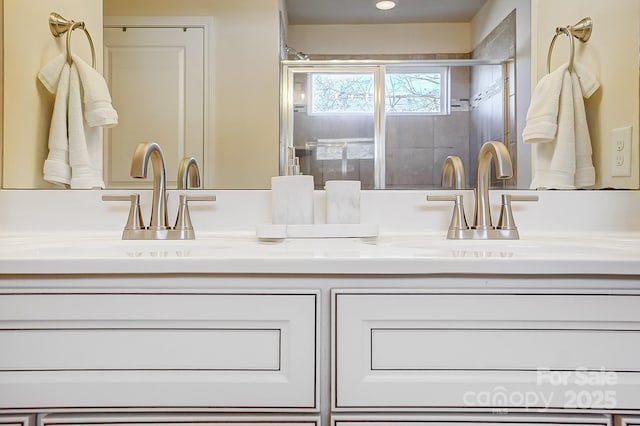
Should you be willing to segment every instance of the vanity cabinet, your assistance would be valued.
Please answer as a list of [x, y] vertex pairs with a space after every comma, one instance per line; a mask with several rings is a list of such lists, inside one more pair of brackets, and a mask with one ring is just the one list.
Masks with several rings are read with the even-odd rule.
[[204, 291], [164, 292], [139, 290], [135, 292], [35, 293], [0, 294], [0, 408], [20, 409], [90, 407], [95, 408], [142, 407], [146, 409], [171, 407], [212, 411], [313, 412], [318, 410], [318, 293], [313, 291], [292, 292], [210, 292]]
[[638, 294], [556, 294], [549, 290], [547, 294], [488, 292], [404, 291], [362, 290], [333, 290], [332, 295], [332, 403], [334, 412], [363, 411], [427, 411], [435, 408], [532, 409], [637, 409], [640, 396], [640, 299]]

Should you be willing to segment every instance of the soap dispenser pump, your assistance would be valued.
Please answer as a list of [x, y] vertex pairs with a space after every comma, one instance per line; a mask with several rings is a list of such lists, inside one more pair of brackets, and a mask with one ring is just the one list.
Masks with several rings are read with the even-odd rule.
[[287, 162], [286, 175], [293, 176], [301, 174], [300, 170], [299, 159], [295, 154], [295, 147], [288, 147], [287, 152], [288, 153], [287, 158]]
[[295, 156], [295, 147], [288, 147], [287, 154], [287, 162], [285, 171], [286, 175], [272, 177], [271, 183], [272, 195], [272, 223], [277, 224], [314, 224], [314, 181], [313, 176], [304, 175], [300, 174], [299, 158]]

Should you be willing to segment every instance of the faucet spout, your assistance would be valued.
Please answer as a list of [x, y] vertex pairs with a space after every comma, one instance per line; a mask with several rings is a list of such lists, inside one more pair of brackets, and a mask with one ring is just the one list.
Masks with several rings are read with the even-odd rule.
[[179, 165], [178, 172], [178, 189], [187, 189], [189, 184], [193, 187], [197, 188], [200, 187], [200, 174], [199, 167], [197, 161], [194, 157], [186, 157], [181, 160]]
[[465, 176], [464, 165], [459, 156], [447, 156], [444, 163], [441, 174], [441, 184], [442, 188], [451, 187], [455, 189], [464, 189], [465, 183]]
[[131, 168], [131, 176], [135, 178], [147, 178], [148, 161], [151, 161], [153, 172], [153, 194], [151, 215], [149, 229], [154, 230], [164, 230], [169, 228], [167, 216], [166, 197], [166, 179], [164, 161], [162, 151], [159, 145], [154, 142], [145, 142], [138, 145], [134, 153]]
[[474, 228], [480, 230], [488, 230], [493, 229], [491, 218], [489, 199], [489, 175], [492, 158], [494, 161], [496, 178], [501, 179], [505, 179], [509, 178], [513, 175], [512, 162], [508, 151], [506, 147], [503, 143], [495, 141], [491, 141], [485, 143], [480, 150], [478, 158], [476, 199], [475, 210]]

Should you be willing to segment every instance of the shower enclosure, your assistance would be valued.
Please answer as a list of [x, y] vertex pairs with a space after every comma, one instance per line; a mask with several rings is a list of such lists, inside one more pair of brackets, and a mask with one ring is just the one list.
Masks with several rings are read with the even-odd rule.
[[362, 189], [428, 189], [440, 187], [440, 171], [446, 156], [453, 155], [460, 157], [466, 167], [469, 185], [474, 185], [475, 157], [482, 143], [488, 140], [505, 141], [510, 147], [510, 118], [509, 61], [450, 60], [406, 61], [334, 61], [283, 61], [282, 78], [280, 154], [281, 174], [286, 163], [287, 147], [294, 147], [303, 174], [314, 175], [316, 188], [322, 189], [327, 180], [344, 179], [361, 181]]

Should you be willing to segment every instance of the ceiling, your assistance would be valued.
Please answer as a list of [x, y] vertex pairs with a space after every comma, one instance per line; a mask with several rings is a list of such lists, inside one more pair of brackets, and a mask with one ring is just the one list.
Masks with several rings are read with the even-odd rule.
[[389, 11], [381, 11], [375, 8], [375, 0], [285, 0], [289, 25], [316, 24], [366, 24], [399, 23], [454, 22], [468, 22], [488, 0], [397, 0], [397, 6]]

